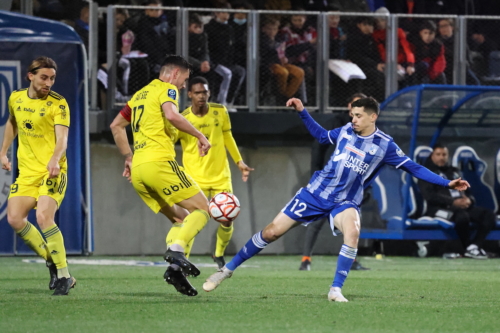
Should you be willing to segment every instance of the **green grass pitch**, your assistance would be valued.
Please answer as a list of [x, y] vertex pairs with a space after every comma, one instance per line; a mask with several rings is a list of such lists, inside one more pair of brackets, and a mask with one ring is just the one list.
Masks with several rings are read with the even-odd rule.
[[[202, 275], [191, 280], [200, 293], [195, 297], [182, 296], [162, 280], [165, 267], [105, 266], [70, 264], [70, 270], [77, 279], [77, 287], [66, 297], [52, 297], [48, 287], [48, 272], [43, 264], [22, 262], [23, 258], [0, 258], [0, 333], [18, 332], [218, 332], [414, 332], [500, 332], [500, 260], [478, 260], [464, 259], [452, 260], [391, 257], [380, 260], [362, 257], [362, 263], [373, 269], [369, 271], [351, 271], [343, 291], [350, 303], [331, 303], [326, 300], [337, 257], [314, 256], [312, 271], [298, 271], [300, 256], [259, 256], [246, 263], [254, 267], [242, 267], [216, 290], [210, 293], [204, 292], [201, 287], [207, 276], [216, 270], [212, 267], [201, 267]], [[161, 257], [91, 257], [87, 258], [69, 258], [73, 260], [94, 259], [160, 261]], [[199, 265], [213, 263], [209, 257], [195, 255], [191, 260]]]

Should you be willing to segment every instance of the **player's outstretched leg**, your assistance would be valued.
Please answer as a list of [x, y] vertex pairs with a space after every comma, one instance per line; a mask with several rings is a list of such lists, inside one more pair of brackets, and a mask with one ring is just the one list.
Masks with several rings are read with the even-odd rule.
[[198, 293], [196, 289], [192, 286], [183, 273], [180, 269], [176, 270], [173, 266], [169, 266], [164, 274], [164, 278], [167, 283], [173, 285], [179, 293], [189, 296], [196, 296]]
[[266, 247], [269, 243], [273, 242], [286, 233], [290, 229], [297, 225], [297, 222], [293, 220], [283, 213], [280, 212], [270, 225], [267, 226], [261, 231], [255, 234], [233, 258], [233, 259], [217, 272], [210, 276], [203, 285], [203, 289], [208, 292], [215, 289], [226, 279], [231, 277], [233, 273], [242, 263], [256, 255]]
[[231, 222], [227, 225], [220, 224], [217, 231], [217, 236], [216, 247], [215, 252], [213, 258], [214, 262], [217, 263], [219, 269], [225, 266], [224, 253], [231, 239], [234, 230], [233, 223]]

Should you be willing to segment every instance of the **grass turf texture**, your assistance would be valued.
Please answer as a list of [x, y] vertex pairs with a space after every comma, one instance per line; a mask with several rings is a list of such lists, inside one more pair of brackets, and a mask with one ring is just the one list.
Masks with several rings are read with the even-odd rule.
[[[247, 263], [258, 267], [239, 269], [215, 291], [206, 294], [201, 287], [204, 281], [216, 268], [201, 268], [202, 274], [197, 278], [190, 279], [200, 293], [195, 297], [182, 296], [164, 282], [162, 277], [165, 267], [96, 266], [72, 264], [69, 268], [78, 281], [76, 288], [72, 289], [69, 296], [53, 297], [48, 289], [48, 271], [43, 264], [24, 263], [21, 258], [0, 258], [0, 332], [239, 332], [329, 332], [333, 331], [356, 332], [498, 332], [500, 328], [499, 300], [500, 292], [500, 260], [473, 260], [469, 259], [445, 260], [436, 258], [426, 259], [393, 257], [382, 260], [362, 257], [362, 263], [372, 271], [351, 271], [343, 290], [350, 303], [333, 303], [326, 300], [337, 257], [314, 256], [312, 271], [298, 271], [300, 256], [258, 256]], [[161, 261], [161, 257], [107, 257], [108, 259]], [[195, 263], [213, 263], [209, 257], [195, 256], [190, 259]], [[88, 259], [103, 259], [103, 257], [92, 257]]]

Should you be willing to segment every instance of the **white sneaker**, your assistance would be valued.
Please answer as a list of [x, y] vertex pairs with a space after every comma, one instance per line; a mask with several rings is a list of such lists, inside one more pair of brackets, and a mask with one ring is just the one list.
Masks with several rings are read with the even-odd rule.
[[224, 267], [217, 272], [211, 275], [206, 281], [203, 285], [203, 289], [207, 292], [209, 292], [217, 288], [226, 278], [230, 278], [234, 272]]
[[328, 299], [329, 301], [342, 302], [348, 302], [348, 300], [343, 296], [341, 292], [341, 288], [336, 287], [332, 287], [329, 292], [328, 295]]

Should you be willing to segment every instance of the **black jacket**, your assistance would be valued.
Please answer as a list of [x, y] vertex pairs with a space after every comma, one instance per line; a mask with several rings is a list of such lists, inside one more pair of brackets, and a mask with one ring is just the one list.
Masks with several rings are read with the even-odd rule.
[[215, 65], [219, 64], [226, 67], [231, 67], [234, 63], [234, 31], [231, 25], [218, 22], [213, 18], [204, 28], [208, 38], [208, 43], [210, 59]]
[[375, 41], [371, 34], [364, 34], [356, 27], [352, 33], [348, 35], [347, 42], [347, 58], [357, 65], [363, 70], [376, 68], [379, 63], [383, 63]]
[[[451, 190], [447, 188], [420, 180], [419, 180], [418, 184], [422, 195], [428, 206], [427, 211], [427, 215], [432, 215], [439, 209], [449, 209], [453, 205], [453, 201], [457, 198], [452, 197]], [[445, 178], [451, 180], [455, 179], [461, 176], [460, 171], [455, 167], [448, 165], [440, 167], [433, 163], [429, 156], [424, 166], [428, 168], [428, 169]], [[474, 199], [469, 190], [465, 190], [465, 194], [474, 204]]]
[[156, 64], [160, 64], [164, 58], [166, 54], [175, 52], [175, 32], [173, 28], [171, 28], [165, 20], [161, 18], [154, 18], [144, 15], [139, 21], [137, 27], [137, 34], [133, 48], [148, 54], [148, 62]]
[[206, 33], [197, 34], [193, 33], [189, 33], [189, 61], [196, 69], [200, 68], [202, 62], [206, 61], [210, 61], [208, 50], [208, 42]]
[[240, 25], [236, 23], [232, 20], [230, 20], [229, 23], [233, 29], [235, 38], [234, 43], [234, 63], [245, 68], [246, 68], [247, 50], [247, 38], [248, 34], [247, 33], [248, 27], [247, 23]]

